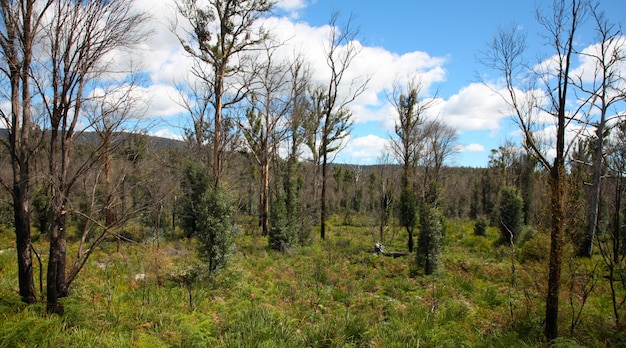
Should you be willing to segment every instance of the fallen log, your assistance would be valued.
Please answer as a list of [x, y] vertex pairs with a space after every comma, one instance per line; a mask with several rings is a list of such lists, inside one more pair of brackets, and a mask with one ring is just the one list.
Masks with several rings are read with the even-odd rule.
[[400, 257], [407, 256], [411, 254], [408, 252], [388, 251], [386, 251], [384, 246], [380, 243], [375, 243], [374, 248], [374, 254], [377, 255], [382, 255], [395, 258]]

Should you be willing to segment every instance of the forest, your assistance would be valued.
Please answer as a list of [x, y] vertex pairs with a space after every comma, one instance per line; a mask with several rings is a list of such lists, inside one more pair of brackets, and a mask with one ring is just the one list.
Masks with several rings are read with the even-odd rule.
[[[623, 220], [626, 165], [626, 41], [619, 24], [607, 21], [598, 2], [557, 0], [537, 13], [549, 59], [532, 65], [524, 54], [530, 41], [516, 26], [496, 28], [494, 37], [480, 53], [480, 63], [501, 77], [502, 87], [493, 91], [502, 97], [524, 140], [521, 144], [507, 141], [492, 151], [486, 168], [451, 167], [457, 150], [457, 129], [428, 115], [434, 104], [417, 72], [386, 92], [396, 124], [387, 148], [374, 165], [334, 163], [353, 124], [352, 102], [367, 90], [371, 77], [350, 75], [350, 66], [361, 52], [354, 19], [331, 13], [328, 35], [323, 44], [328, 82], [317, 85], [305, 53], [284, 60], [270, 31], [257, 23], [273, 9], [267, 0], [173, 1], [179, 17], [171, 29], [194, 62], [190, 80], [178, 86], [190, 122], [182, 141], [151, 136], [141, 118], [147, 107], [138, 96], [144, 78], [136, 66], [115, 60], [119, 53], [130, 55], [150, 31], [147, 14], [137, 12], [129, 1], [20, 0], [0, 2], [0, 79], [2, 85], [0, 121], [0, 347], [102, 346], [143, 347], [195, 346], [294, 347], [626, 346], [626, 225]], [[596, 49], [582, 52], [575, 46], [582, 23], [595, 27]], [[573, 69], [575, 59], [587, 59], [595, 69], [584, 72]]]

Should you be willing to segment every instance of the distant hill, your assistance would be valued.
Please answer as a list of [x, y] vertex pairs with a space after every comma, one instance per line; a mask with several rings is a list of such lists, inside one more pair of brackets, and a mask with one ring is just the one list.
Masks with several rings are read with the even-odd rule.
[[[148, 141], [154, 149], [165, 149], [170, 148], [177, 149], [181, 149], [185, 147], [184, 141], [173, 139], [148, 135], [139, 134], [135, 133], [120, 133], [123, 139], [133, 136], [145, 136]], [[76, 141], [76, 143], [81, 144], [95, 143], [98, 142], [98, 134], [95, 132], [84, 132]], [[0, 138], [5, 139], [8, 137], [8, 130], [0, 127]]]

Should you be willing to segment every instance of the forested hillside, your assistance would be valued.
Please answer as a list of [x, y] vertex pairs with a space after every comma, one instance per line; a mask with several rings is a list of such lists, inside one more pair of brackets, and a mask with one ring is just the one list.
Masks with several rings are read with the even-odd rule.
[[[0, 94], [0, 206], [0, 346], [334, 346], [383, 347], [418, 346], [626, 346], [626, 237], [625, 212], [626, 134], [624, 70], [626, 42], [618, 25], [608, 22], [596, 2], [560, 0], [538, 13], [550, 59], [534, 65], [525, 60], [526, 37], [515, 27], [500, 29], [480, 56], [481, 63], [499, 75], [499, 86], [484, 82], [504, 103], [523, 141], [506, 141], [491, 152], [486, 167], [464, 168], [451, 165], [459, 153], [458, 130], [435, 113], [439, 99], [429, 93], [420, 71], [411, 72], [385, 92], [394, 128], [374, 166], [337, 163], [360, 109], [351, 106], [375, 82], [371, 76], [353, 74], [351, 68], [363, 51], [353, 19], [331, 14], [322, 48], [325, 72], [314, 71], [305, 53], [278, 58], [280, 43], [262, 23], [275, 4], [267, 1], [179, 1], [171, 31], [193, 63], [188, 80], [178, 83], [179, 104], [188, 120], [182, 141], [150, 136], [144, 75], [132, 59], [149, 33], [148, 16], [124, 0], [96, 1], [37, 0], [0, 2], [0, 76], [5, 93]], [[593, 51], [576, 49], [578, 27], [591, 22], [599, 38]], [[585, 60], [593, 70], [573, 69], [573, 59]]]

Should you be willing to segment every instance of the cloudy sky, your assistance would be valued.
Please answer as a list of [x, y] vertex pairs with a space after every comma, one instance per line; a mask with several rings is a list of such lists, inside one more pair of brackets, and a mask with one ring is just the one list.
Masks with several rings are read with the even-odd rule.
[[[535, 16], [536, 7], [544, 9], [549, 1], [453, 0], [389, 0], [383, 4], [379, 1], [361, 0], [279, 0], [273, 16], [265, 20], [265, 26], [273, 31], [277, 37], [287, 40], [290, 50], [304, 52], [312, 67], [322, 74], [326, 66], [323, 58], [322, 43], [328, 29], [327, 24], [332, 13], [340, 12], [339, 22], [351, 15], [355, 24], [360, 27], [359, 40], [362, 51], [351, 67], [350, 76], [366, 75], [371, 78], [368, 88], [351, 106], [354, 118], [354, 125], [345, 147], [334, 161], [346, 163], [374, 164], [383, 153], [394, 124], [394, 112], [385, 95], [395, 81], [416, 73], [421, 75], [424, 97], [435, 97], [439, 100], [428, 117], [436, 117], [457, 129], [460, 151], [448, 164], [467, 166], [486, 166], [491, 149], [496, 148], [508, 140], [519, 141], [519, 133], [509, 118], [503, 115], [506, 107], [498, 95], [478, 80], [480, 75], [485, 81], [496, 82], [498, 77], [485, 69], [476, 58], [500, 27], [515, 24], [527, 33], [530, 47], [529, 57], [550, 54], [541, 50], [545, 48]], [[183, 127], [189, 124], [189, 118], [176, 102], [178, 94], [174, 86], [187, 78], [191, 63], [171, 29], [176, 13], [173, 0], [135, 0], [136, 5], [151, 13], [153, 33], [143, 44], [144, 66], [149, 82], [144, 86], [145, 94], [150, 96], [150, 106], [146, 113], [157, 121], [151, 130], [152, 134], [170, 137], [180, 137]], [[626, 0], [601, 0], [601, 6], [613, 21], [620, 24], [626, 23]], [[595, 43], [593, 30], [586, 28], [578, 38], [577, 47], [582, 50]]]

